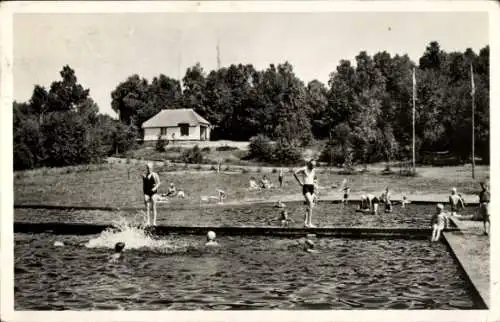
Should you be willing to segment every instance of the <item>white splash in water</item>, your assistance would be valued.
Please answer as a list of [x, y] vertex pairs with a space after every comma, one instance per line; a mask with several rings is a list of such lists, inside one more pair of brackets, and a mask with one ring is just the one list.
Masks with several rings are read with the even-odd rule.
[[165, 239], [154, 239], [144, 227], [133, 220], [130, 222], [126, 219], [120, 216], [118, 220], [112, 223], [113, 228], [109, 228], [102, 232], [99, 236], [88, 241], [84, 246], [88, 248], [114, 248], [116, 243], [121, 242], [125, 243], [125, 251], [131, 249], [138, 249], [145, 248], [160, 251], [170, 251], [191, 246], [186, 242], [182, 242], [181, 240]]

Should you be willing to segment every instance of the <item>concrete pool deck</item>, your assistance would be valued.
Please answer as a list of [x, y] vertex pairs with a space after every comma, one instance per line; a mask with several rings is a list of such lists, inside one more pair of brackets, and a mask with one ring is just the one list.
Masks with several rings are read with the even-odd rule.
[[477, 294], [487, 307], [490, 307], [490, 237], [483, 234], [483, 223], [479, 221], [463, 221], [452, 218], [452, 220], [459, 230], [451, 232], [444, 232], [443, 236], [453, 255], [462, 268], [466, 277], [477, 292]]

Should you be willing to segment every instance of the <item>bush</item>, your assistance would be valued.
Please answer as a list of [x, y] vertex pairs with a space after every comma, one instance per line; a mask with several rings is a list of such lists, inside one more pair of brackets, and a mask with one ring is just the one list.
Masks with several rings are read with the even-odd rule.
[[222, 146], [216, 147], [216, 151], [229, 151], [240, 150], [236, 147], [232, 147], [225, 145], [226, 146]]
[[241, 172], [244, 174], [248, 173], [249, 171], [249, 170], [245, 168], [241, 168]]
[[269, 138], [263, 135], [258, 135], [250, 139], [249, 149], [251, 157], [263, 161], [267, 161], [273, 158], [274, 148]]
[[272, 173], [274, 174], [278, 172], [276, 168], [273, 168]]
[[198, 145], [196, 145], [192, 148], [187, 150], [183, 153], [182, 158], [184, 162], [194, 164], [198, 164], [203, 162], [204, 158]]
[[167, 152], [179, 153], [183, 150], [182, 149], [181, 147], [169, 147], [171, 148], [167, 148], [166, 151]]
[[163, 152], [167, 151], [165, 149], [166, 141], [163, 139], [162, 138], [160, 134], [156, 142], [155, 150], [158, 152]]
[[285, 143], [283, 144], [277, 145], [273, 154], [273, 159], [268, 161], [274, 161], [274, 163], [287, 164], [292, 164], [296, 163], [302, 159], [301, 149], [297, 146], [290, 144]]
[[322, 151], [319, 158], [319, 161], [327, 163], [329, 165], [341, 166], [345, 161], [345, 155], [340, 146], [335, 146], [328, 144], [327, 144]]

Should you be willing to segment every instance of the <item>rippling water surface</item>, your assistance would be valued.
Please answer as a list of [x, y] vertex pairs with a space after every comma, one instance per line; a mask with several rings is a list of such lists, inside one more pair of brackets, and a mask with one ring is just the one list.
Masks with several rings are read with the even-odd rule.
[[[266, 226], [276, 224], [273, 220], [277, 218], [281, 209], [274, 208], [273, 204], [261, 204], [263, 205], [227, 206], [217, 206], [209, 208], [187, 209], [173, 209], [166, 206], [158, 210], [157, 225], [175, 225], [198, 226], [202, 225], [225, 226]], [[333, 204], [329, 202], [320, 202], [314, 210], [313, 222], [320, 227], [325, 226], [350, 227], [354, 226], [375, 227], [396, 227], [425, 228], [429, 227], [431, 217], [434, 212], [434, 206], [416, 205], [409, 205], [406, 209], [395, 205], [393, 213], [387, 213], [381, 212], [377, 215], [365, 214], [354, 212], [357, 206], [353, 204], [343, 209], [340, 204]], [[110, 223], [121, 216], [130, 221], [135, 220], [142, 220], [141, 216], [136, 213], [96, 211], [71, 211], [24, 209], [15, 209], [15, 221], [42, 222], [48, 221], [63, 222]], [[303, 226], [305, 208], [301, 202], [288, 203], [286, 208], [295, 223], [290, 226]], [[473, 214], [475, 209], [469, 206], [462, 214]]]
[[[472, 309], [475, 304], [456, 265], [443, 244], [417, 240], [316, 239], [317, 254], [308, 253], [303, 250], [303, 239], [263, 237], [218, 237], [219, 248], [204, 247], [204, 240], [197, 236], [169, 236], [162, 239], [152, 239], [135, 228], [117, 233], [106, 232], [98, 236], [57, 236], [49, 234], [15, 234], [15, 310], [69, 310], [114, 309], [140, 310], [247, 309]], [[124, 261], [112, 264], [106, 261], [113, 245], [121, 239], [127, 243]], [[53, 247], [55, 240], [65, 242], [65, 247]]]

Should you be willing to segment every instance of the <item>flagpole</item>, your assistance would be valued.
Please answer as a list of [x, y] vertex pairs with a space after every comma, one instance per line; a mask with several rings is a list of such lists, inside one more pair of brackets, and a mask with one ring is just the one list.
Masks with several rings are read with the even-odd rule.
[[413, 68], [413, 112], [412, 131], [413, 138], [412, 143], [413, 146], [412, 151], [412, 160], [413, 172], [415, 173], [416, 168], [415, 153], [415, 103], [416, 97], [415, 99], [416, 93], [416, 83], [415, 68]]
[[475, 179], [475, 87], [474, 83], [473, 68], [471, 63], [471, 86], [472, 106], [472, 178]]

